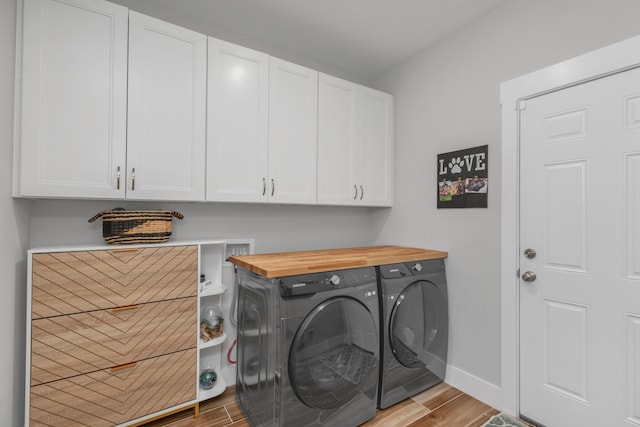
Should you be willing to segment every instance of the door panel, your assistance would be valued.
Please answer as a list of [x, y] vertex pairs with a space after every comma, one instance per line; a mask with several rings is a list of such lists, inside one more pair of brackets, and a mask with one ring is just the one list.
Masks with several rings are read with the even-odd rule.
[[22, 196], [101, 198], [125, 198], [124, 185], [118, 188], [117, 173], [119, 167], [124, 174], [126, 151], [127, 37], [128, 10], [124, 7], [103, 1], [82, 1], [26, 0], [24, 4], [21, 62], [20, 143], [17, 149], [20, 167], [16, 174], [16, 194]]
[[[544, 267], [558, 270], [586, 272], [587, 235], [587, 199], [588, 185], [586, 181], [588, 170], [588, 164], [586, 160], [576, 160], [578, 161], [543, 165], [544, 205], [544, 238], [546, 245], [544, 253], [546, 258]], [[569, 211], [573, 215], [565, 215]]]
[[375, 338], [377, 333], [374, 317], [367, 307], [355, 299], [343, 297], [335, 297], [316, 306], [304, 320], [297, 331], [291, 345], [288, 364], [290, 383], [298, 398], [311, 407], [322, 409], [336, 408], [346, 403], [359, 393], [367, 393], [371, 386], [371, 377], [377, 378], [378, 359], [377, 350], [378, 342]]
[[135, 12], [130, 12], [129, 25], [129, 68], [127, 163], [127, 199], [140, 199], [204, 201], [205, 171], [206, 90], [206, 73], [207, 41], [206, 36]]
[[625, 161], [626, 177], [625, 182], [626, 186], [627, 208], [627, 214], [625, 220], [625, 229], [624, 233], [627, 237], [626, 248], [627, 253], [625, 270], [628, 278], [631, 279], [640, 280], [640, 226], [638, 226], [637, 219], [640, 215], [640, 153], [626, 155]]
[[[548, 427], [573, 425], [596, 426], [602, 425], [617, 426], [640, 425], [638, 342], [640, 311], [640, 108], [640, 69], [635, 69], [528, 100], [521, 114], [520, 272], [520, 405], [522, 414]], [[536, 257], [525, 257], [525, 249], [535, 249]]]
[[318, 204], [329, 204], [352, 205], [358, 204], [357, 198], [359, 171], [356, 167], [357, 151], [357, 129], [358, 85], [324, 74], [319, 74], [318, 149]]
[[589, 326], [588, 322], [589, 307], [552, 300], [544, 300], [543, 306], [542, 352], [543, 356], [543, 383], [544, 387], [577, 400], [588, 403], [588, 370]]
[[364, 204], [371, 206], [393, 206], [393, 99], [391, 95], [368, 88], [361, 87], [359, 95], [359, 124], [358, 139], [360, 158], [359, 166], [362, 184], [361, 195]]
[[268, 97], [269, 55], [260, 52], [209, 37], [208, 41], [207, 152], [207, 201], [266, 202], [268, 137]]
[[634, 423], [640, 425], [640, 316], [636, 316], [628, 314], [626, 315], [627, 337], [627, 346], [628, 350], [626, 367], [629, 379], [628, 386], [628, 419]]
[[442, 347], [446, 346], [447, 334], [445, 321], [448, 316], [443, 312], [447, 306], [447, 301], [442, 293], [433, 283], [426, 281], [417, 281], [406, 287], [396, 300], [392, 310], [389, 325], [389, 335], [391, 347], [394, 355], [401, 364], [408, 368], [431, 368], [435, 365], [444, 363], [442, 356]]
[[269, 180], [267, 193], [269, 202], [286, 203], [315, 204], [317, 191], [317, 121], [318, 75], [317, 71], [271, 57], [270, 61], [269, 86], [269, 134], [268, 167]]

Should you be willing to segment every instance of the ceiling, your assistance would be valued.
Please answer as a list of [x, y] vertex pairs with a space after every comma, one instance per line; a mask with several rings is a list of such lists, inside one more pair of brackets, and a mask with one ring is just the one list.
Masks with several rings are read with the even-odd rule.
[[113, 0], [143, 13], [150, 13], [144, 10], [145, 6], [176, 19], [175, 23], [188, 22], [207, 22], [207, 26], [216, 27], [278, 47], [366, 78], [372, 78], [445, 36], [466, 25], [508, 0], [180, 0], [151, 0], [147, 2], [139, 0]]

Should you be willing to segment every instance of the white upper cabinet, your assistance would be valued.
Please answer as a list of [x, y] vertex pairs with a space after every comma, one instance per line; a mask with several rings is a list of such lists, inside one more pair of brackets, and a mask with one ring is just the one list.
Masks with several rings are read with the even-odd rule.
[[317, 71], [277, 59], [253, 50], [209, 38], [207, 169], [207, 201], [261, 202], [316, 204], [317, 96]]
[[208, 38], [208, 45], [207, 174], [206, 199], [212, 201], [262, 202], [267, 201], [268, 118], [269, 74], [269, 55], [216, 39]]
[[390, 95], [321, 73], [319, 79], [318, 167], [318, 204], [367, 206], [392, 206], [393, 122], [393, 103]]
[[20, 73], [16, 110], [16, 142], [14, 152], [14, 195], [29, 197], [123, 198], [125, 194], [124, 185], [118, 188], [117, 175], [118, 167], [124, 174], [126, 142], [127, 40], [127, 8], [99, 0], [24, 0], [22, 28]]
[[30, 197], [91, 198], [105, 199], [204, 200], [205, 173], [206, 91], [206, 36], [133, 12], [123, 7], [101, 0], [24, 0], [19, 94], [14, 162], [14, 196]]
[[14, 197], [195, 201], [378, 206], [392, 206], [393, 122], [393, 97], [241, 46], [237, 46], [136, 12], [103, 0], [21, 0], [22, 10], [18, 33], [13, 193]]
[[205, 197], [206, 78], [207, 62], [207, 36], [134, 12], [130, 12], [129, 31], [128, 126], [127, 155], [127, 198], [136, 199], [202, 201]]
[[359, 93], [358, 135], [360, 154], [360, 177], [362, 184], [361, 194], [357, 197], [367, 206], [393, 206], [393, 97], [386, 93], [360, 86]]
[[270, 202], [312, 204], [316, 204], [317, 138], [317, 127], [318, 73], [310, 69], [275, 58], [270, 57], [269, 112], [269, 136], [267, 194]]
[[318, 148], [318, 204], [357, 205], [360, 192], [358, 186], [362, 184], [359, 179], [358, 160], [359, 160], [357, 131], [358, 86], [350, 82], [320, 73], [319, 77]]

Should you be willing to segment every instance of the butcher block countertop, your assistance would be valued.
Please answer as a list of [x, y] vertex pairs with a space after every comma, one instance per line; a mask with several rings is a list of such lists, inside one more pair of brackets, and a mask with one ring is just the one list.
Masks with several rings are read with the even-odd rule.
[[443, 251], [397, 246], [371, 246], [351, 248], [289, 252], [230, 257], [229, 262], [266, 278], [275, 278], [296, 275], [346, 269], [415, 261], [431, 259], [446, 258], [449, 254]]

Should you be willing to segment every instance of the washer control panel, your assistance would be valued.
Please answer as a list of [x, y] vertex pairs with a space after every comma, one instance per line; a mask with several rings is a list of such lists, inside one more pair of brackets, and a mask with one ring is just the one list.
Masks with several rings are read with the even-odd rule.
[[352, 269], [285, 277], [279, 279], [280, 294], [284, 297], [303, 295], [362, 285], [376, 282], [376, 273], [374, 267], [364, 267], [362, 268]]

